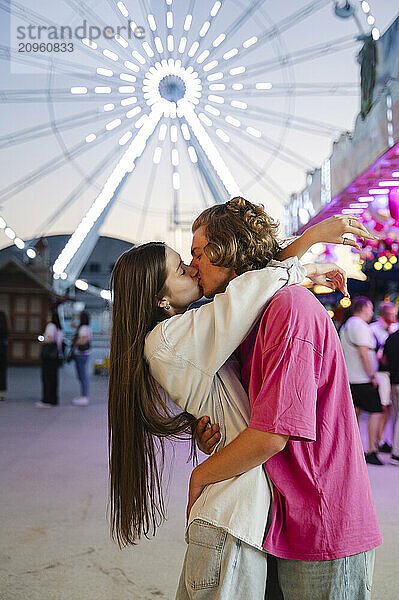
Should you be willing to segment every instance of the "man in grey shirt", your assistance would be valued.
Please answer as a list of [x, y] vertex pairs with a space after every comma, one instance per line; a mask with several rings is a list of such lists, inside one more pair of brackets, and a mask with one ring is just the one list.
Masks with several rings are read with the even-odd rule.
[[377, 443], [380, 426], [382, 408], [378, 391], [378, 383], [376, 376], [378, 369], [378, 361], [376, 353], [376, 343], [368, 324], [372, 318], [374, 310], [371, 300], [365, 297], [357, 297], [353, 303], [353, 316], [341, 327], [340, 337], [347, 369], [353, 400], [358, 419], [362, 410], [369, 413], [368, 429], [369, 439], [369, 447], [366, 456], [366, 462], [375, 465], [383, 465], [377, 455]]

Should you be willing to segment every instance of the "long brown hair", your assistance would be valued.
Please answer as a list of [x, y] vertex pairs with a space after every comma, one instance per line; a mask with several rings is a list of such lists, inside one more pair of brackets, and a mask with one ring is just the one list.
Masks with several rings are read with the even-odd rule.
[[217, 266], [228, 268], [233, 268], [238, 275], [250, 270], [260, 269], [266, 267], [270, 260], [276, 257], [281, 249], [275, 236], [279, 225], [264, 211], [264, 206], [254, 204], [241, 197], [236, 197], [225, 203], [212, 206], [202, 212], [193, 223], [192, 229], [193, 233], [201, 226], [205, 226], [205, 235], [209, 242], [204, 250], [211, 263]]
[[166, 249], [164, 243], [154, 242], [135, 247], [120, 256], [112, 272], [111, 283], [113, 298], [113, 315], [110, 360], [110, 372], [108, 402], [108, 429], [110, 488], [110, 521], [111, 535], [121, 546], [132, 545], [143, 535], [147, 536], [150, 531], [154, 534], [157, 527], [165, 518], [165, 507], [162, 488], [162, 477], [165, 453], [164, 446], [165, 438], [181, 438], [191, 434], [197, 420], [186, 412], [174, 416], [167, 405], [166, 396], [151, 376], [143, 354], [146, 334], [160, 321], [166, 318], [165, 311], [158, 306], [159, 301], [166, 292]]

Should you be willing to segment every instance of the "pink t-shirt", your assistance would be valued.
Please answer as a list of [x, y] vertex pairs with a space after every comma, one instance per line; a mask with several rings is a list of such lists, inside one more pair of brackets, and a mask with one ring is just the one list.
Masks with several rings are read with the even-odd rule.
[[378, 524], [343, 356], [337, 333], [326, 310], [309, 291], [299, 286], [289, 286], [278, 291], [267, 306], [259, 324], [240, 347], [243, 381], [248, 390], [251, 406], [251, 416], [249, 427], [262, 431], [290, 435], [289, 440], [284, 450], [273, 457], [265, 464], [275, 489], [272, 522], [264, 543], [264, 549], [277, 557], [300, 560], [327, 560], [352, 555], [375, 547], [383, 542]]

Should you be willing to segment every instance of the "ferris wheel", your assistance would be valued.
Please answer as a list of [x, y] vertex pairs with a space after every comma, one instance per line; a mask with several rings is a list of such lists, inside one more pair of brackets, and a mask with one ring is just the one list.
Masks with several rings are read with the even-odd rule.
[[[358, 94], [356, 81], [333, 80], [322, 70], [323, 60], [330, 55], [352, 56], [366, 35], [380, 37], [369, 2], [320, 0], [284, 3], [274, 11], [265, 1], [163, 0], [105, 0], [94, 5], [87, 0], [58, 0], [74, 12], [75, 23], [91, 20], [87, 35], [75, 40], [73, 53], [53, 51], [57, 41], [43, 52], [31, 49], [29, 56], [19, 53], [15, 47], [3, 47], [0, 56], [21, 65], [29, 63], [46, 74], [46, 88], [4, 90], [0, 99], [8, 105], [29, 103], [48, 107], [47, 120], [13, 130], [0, 137], [0, 148], [10, 153], [23, 144], [40, 147], [49, 136], [56, 140], [59, 151], [31, 170], [0, 190], [0, 205], [5, 206], [28, 188], [57, 173], [62, 179], [64, 169], [73, 170], [77, 184], [50, 208], [44, 221], [34, 223], [34, 236], [44, 235], [71, 207], [83, 206], [76, 228], [53, 265], [54, 278], [65, 288], [76, 281], [98, 238], [100, 229], [112, 208], [134, 211], [134, 240], [138, 240], [152, 214], [162, 215], [175, 231], [185, 227], [203, 207], [258, 188], [275, 202], [286, 203], [288, 196], [283, 174], [293, 170], [302, 173], [314, 167], [315, 162], [291, 143], [298, 136], [318, 136], [329, 140], [340, 131], [340, 125], [318, 117], [298, 115], [297, 107], [313, 96], [329, 101]], [[47, 15], [32, 10], [21, 0], [0, 0], [0, 9], [32, 25], [57, 28], [58, 24]], [[8, 223], [9, 219], [0, 217], [0, 226], [17, 246], [32, 259], [35, 254]], [[311, 28], [320, 13], [333, 25], [320, 32]]]

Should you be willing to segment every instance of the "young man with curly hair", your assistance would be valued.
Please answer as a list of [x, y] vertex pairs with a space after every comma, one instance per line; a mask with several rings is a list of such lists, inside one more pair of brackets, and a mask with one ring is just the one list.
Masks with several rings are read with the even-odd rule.
[[[190, 479], [188, 513], [206, 485], [237, 476], [263, 463], [273, 484], [273, 509], [263, 546], [275, 568], [275, 578], [267, 592], [267, 598], [290, 600], [368, 600], [371, 596], [374, 550], [382, 541], [378, 525], [341, 347], [334, 327], [325, 309], [309, 291], [297, 285], [278, 291], [266, 307], [259, 323], [239, 349], [243, 382], [248, 391], [251, 407], [250, 424], [236, 439], [195, 468]], [[261, 268], [280, 251], [274, 235], [275, 226], [262, 209], [240, 197], [229, 202], [207, 209], [193, 224], [192, 264], [198, 268], [201, 286], [208, 297], [224, 290], [232, 279], [242, 272]], [[357, 219], [333, 216], [327, 223], [325, 241], [339, 241], [343, 232], [369, 237]], [[213, 428], [203, 431], [202, 446], [212, 450], [217, 445], [217, 434]]]

